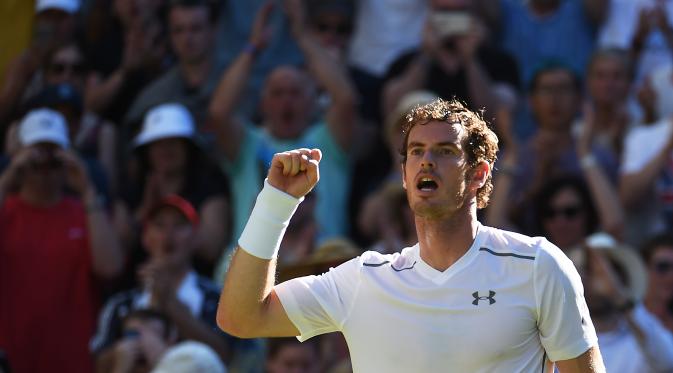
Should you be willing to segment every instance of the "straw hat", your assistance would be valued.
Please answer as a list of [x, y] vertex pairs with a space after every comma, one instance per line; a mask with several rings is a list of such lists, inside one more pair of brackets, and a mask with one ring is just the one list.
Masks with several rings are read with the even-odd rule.
[[278, 273], [279, 283], [297, 277], [312, 275], [318, 275], [328, 271], [331, 268], [339, 265], [359, 255], [360, 251], [351, 241], [344, 239], [331, 239], [326, 241], [315, 250], [309, 258], [295, 263], [280, 265]]

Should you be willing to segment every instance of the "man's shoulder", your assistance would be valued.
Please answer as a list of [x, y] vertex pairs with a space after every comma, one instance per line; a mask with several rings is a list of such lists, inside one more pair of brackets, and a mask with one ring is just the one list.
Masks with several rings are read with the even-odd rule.
[[493, 255], [502, 256], [510, 256], [525, 259], [535, 260], [539, 254], [539, 250], [547, 250], [554, 245], [543, 237], [535, 237], [511, 231], [487, 226], [482, 226], [482, 233], [485, 236], [481, 244], [480, 251], [484, 251]]
[[175, 92], [179, 90], [179, 87], [183, 82], [177, 67], [173, 67], [162, 75], [148, 84], [145, 88], [142, 89], [134, 101], [126, 116], [125, 121], [130, 122], [139, 121], [145, 113], [147, 109], [155, 105], [171, 100]]

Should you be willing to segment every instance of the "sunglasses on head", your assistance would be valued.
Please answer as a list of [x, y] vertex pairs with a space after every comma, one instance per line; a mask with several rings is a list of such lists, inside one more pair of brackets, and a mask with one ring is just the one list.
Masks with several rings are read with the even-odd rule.
[[84, 64], [80, 63], [62, 63], [56, 62], [49, 65], [49, 71], [54, 74], [61, 74], [67, 71], [72, 72], [76, 74], [81, 74], [85, 72], [85, 68]]
[[555, 218], [560, 215], [567, 219], [571, 219], [574, 218], [578, 215], [584, 210], [579, 206], [565, 206], [567, 207], [556, 208], [548, 207], [544, 212], [544, 218], [550, 219]]
[[666, 274], [672, 271], [673, 271], [673, 262], [664, 260], [661, 260], [653, 262], [652, 266], [655, 272], [659, 274]]

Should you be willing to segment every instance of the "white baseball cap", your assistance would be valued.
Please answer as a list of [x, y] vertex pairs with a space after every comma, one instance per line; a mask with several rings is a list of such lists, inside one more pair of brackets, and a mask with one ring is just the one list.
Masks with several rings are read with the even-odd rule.
[[56, 144], [64, 148], [69, 148], [68, 130], [65, 118], [59, 112], [49, 109], [41, 108], [32, 110], [24, 117], [19, 126], [18, 134], [21, 145], [26, 146], [41, 142], [47, 142]]
[[37, 0], [35, 8], [35, 14], [45, 10], [50, 9], [58, 9], [70, 14], [74, 13], [78, 11], [80, 7], [80, 0]]
[[145, 116], [141, 132], [137, 136], [134, 141], [134, 145], [137, 147], [162, 139], [169, 138], [187, 138], [192, 139], [195, 133], [195, 126], [192, 116], [189, 111], [184, 105], [175, 103], [170, 103], [157, 106], [150, 110]]
[[208, 346], [202, 343], [194, 341], [184, 341], [172, 347], [165, 353], [152, 372], [153, 373], [226, 373], [226, 368], [216, 353]]

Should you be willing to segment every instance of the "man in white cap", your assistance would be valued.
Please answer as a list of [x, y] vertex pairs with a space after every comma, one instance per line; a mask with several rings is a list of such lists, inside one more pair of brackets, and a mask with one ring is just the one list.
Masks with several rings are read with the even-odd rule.
[[[92, 366], [87, 343], [93, 333], [98, 302], [95, 278], [110, 278], [117, 275], [123, 264], [123, 253], [105, 212], [103, 203], [89, 178], [84, 164], [70, 149], [65, 120], [59, 113], [46, 109], [39, 109], [29, 112], [19, 125], [19, 137], [22, 148], [13, 156], [9, 165], [0, 176], [0, 316], [0, 349], [5, 350], [13, 372], [41, 372], [57, 370], [72, 372], [92, 372]], [[66, 193], [66, 186], [77, 195], [73, 196]]]

